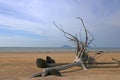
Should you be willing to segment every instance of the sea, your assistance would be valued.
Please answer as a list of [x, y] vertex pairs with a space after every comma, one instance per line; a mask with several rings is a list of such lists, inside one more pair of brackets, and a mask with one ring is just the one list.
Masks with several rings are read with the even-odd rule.
[[[77, 50], [74, 48], [68, 48], [54, 47], [0, 47], [0, 52], [74, 52]], [[120, 48], [110, 48], [112, 47], [108, 48], [100, 47], [102, 48], [89, 48], [86, 50], [93, 52], [103, 51], [106, 52], [120, 52]]]

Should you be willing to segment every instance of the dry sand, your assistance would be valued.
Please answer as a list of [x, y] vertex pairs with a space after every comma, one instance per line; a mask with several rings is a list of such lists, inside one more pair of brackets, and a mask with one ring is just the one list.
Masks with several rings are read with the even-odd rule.
[[[37, 58], [45, 58], [46, 56], [50, 56], [55, 59], [57, 63], [68, 63], [72, 62], [75, 56], [74, 57], [74, 53], [70, 52], [69, 53], [65, 52], [59, 53], [61, 52], [55, 53], [51, 53], [47, 52], [45, 53], [29, 52], [31, 53], [23, 52], [13, 52], [15, 53], [9, 52], [1, 52], [0, 55], [0, 80], [120, 80], [120, 67], [112, 67], [117, 65], [107, 65], [109, 68], [104, 67], [100, 68], [91, 68], [85, 71], [80, 68], [82, 67], [77, 66], [72, 68], [66, 69], [68, 70], [61, 71], [62, 75], [62, 77], [52, 76], [43, 77], [29, 78], [27, 77], [35, 73], [41, 72], [44, 69], [38, 68], [37, 69], [35, 62]], [[111, 57], [113, 57], [120, 60], [120, 54], [119, 52], [117, 53], [103, 53], [103, 57], [102, 55], [99, 59], [96, 60], [99, 62], [110, 62], [112, 61]], [[106, 65], [101, 65], [104, 66]]]

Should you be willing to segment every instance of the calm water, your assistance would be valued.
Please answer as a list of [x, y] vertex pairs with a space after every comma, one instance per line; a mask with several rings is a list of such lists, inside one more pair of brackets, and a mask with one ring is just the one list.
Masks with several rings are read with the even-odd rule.
[[[72, 52], [70, 51], [75, 52], [75, 49], [73, 48], [63, 48], [49, 47], [0, 47], [0, 52], [58, 52], [56, 51], [63, 52]], [[98, 51], [102, 51], [111, 52], [116, 52], [120, 51], [120, 48], [90, 48], [87, 50], [92, 51], [96, 51], [94, 52]]]
[[56, 51], [62, 52], [75, 51], [75, 49], [73, 48], [64, 48], [50, 47], [0, 47], [0, 52], [58, 52]]

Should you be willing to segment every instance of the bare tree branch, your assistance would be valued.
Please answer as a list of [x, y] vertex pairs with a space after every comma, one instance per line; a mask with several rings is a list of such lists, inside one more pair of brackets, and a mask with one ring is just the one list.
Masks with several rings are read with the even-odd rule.
[[81, 20], [83, 19], [79, 17], [75, 17], [81, 21], [85, 31], [86, 37], [85, 46], [87, 46], [88, 39], [88, 35], [86, 27], [83, 20]]

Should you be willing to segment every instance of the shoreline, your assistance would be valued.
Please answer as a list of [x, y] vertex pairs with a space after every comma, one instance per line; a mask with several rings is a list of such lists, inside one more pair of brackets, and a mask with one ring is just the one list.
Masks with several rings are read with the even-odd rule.
[[[28, 53], [33, 52], [46, 53], [46, 52], [51, 53], [58, 53], [56, 52], [60, 53], [59, 52], [63, 53], [68, 52], [74, 52], [77, 50], [74, 48], [66, 48], [52, 47], [0, 47], [0, 52], [30, 52]], [[101, 51], [113, 53], [113, 52], [117, 53], [120, 52], [120, 48], [88, 48], [87, 50], [90, 52], [96, 52]]]
[[[75, 51], [2, 51], [4, 52], [0, 51], [0, 55], [2, 53], [30, 53], [28, 54], [33, 53], [75, 53]], [[89, 51], [89, 53], [96, 53], [100, 51], [103, 51], [103, 53], [120, 53], [120, 51], [107, 51], [100, 50], [96, 51]]]

